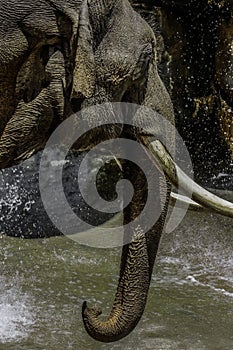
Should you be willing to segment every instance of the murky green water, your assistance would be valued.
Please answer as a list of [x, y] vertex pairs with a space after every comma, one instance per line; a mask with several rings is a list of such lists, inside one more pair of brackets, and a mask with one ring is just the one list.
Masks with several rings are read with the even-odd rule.
[[66, 349], [77, 350], [133, 349], [174, 350], [233, 350], [233, 233], [232, 220], [213, 214], [201, 212], [189, 212], [179, 228], [171, 234], [165, 234], [162, 242], [154, 271], [147, 307], [140, 323], [131, 335], [119, 342], [112, 344], [103, 344], [93, 341], [85, 332], [81, 318], [81, 305], [84, 300], [101, 305], [105, 315], [110, 311], [118, 277], [118, 267], [120, 256], [120, 249], [104, 250], [81, 246], [66, 237], [58, 237], [47, 239], [25, 240], [3, 236], [0, 240], [0, 259], [1, 265], [0, 288], [0, 350], [62, 350]]

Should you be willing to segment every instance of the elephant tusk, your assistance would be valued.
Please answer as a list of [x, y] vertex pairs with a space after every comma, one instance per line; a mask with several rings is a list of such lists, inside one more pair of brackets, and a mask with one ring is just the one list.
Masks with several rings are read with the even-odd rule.
[[199, 204], [195, 202], [191, 199], [190, 198], [183, 195], [181, 195], [172, 191], [171, 192], [169, 204], [172, 206], [177, 205], [182, 208], [183, 207], [189, 205], [189, 209], [194, 210], [204, 210], [205, 208]]
[[219, 213], [223, 215], [228, 216], [233, 218], [233, 203], [223, 199], [211, 193], [196, 183], [185, 174], [173, 160], [163, 145], [159, 140], [155, 140], [147, 136], [138, 136], [138, 140], [147, 148], [146, 152], [154, 163], [156, 159], [156, 164], [160, 163], [159, 164], [169, 181], [176, 187], [181, 187], [184, 191], [188, 193], [192, 193], [192, 199], [196, 202], [202, 206], [210, 209]]

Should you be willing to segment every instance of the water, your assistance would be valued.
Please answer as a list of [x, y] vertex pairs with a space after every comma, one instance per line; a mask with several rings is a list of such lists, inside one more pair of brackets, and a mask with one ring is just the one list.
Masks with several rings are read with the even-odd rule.
[[[81, 317], [81, 307], [84, 299], [91, 305], [96, 304], [102, 307], [104, 316], [109, 314], [116, 289], [121, 251], [120, 247], [107, 250], [90, 248], [80, 245], [64, 236], [35, 239], [22, 239], [14, 237], [18, 233], [27, 237], [52, 235], [54, 230], [43, 208], [38, 187], [38, 168], [39, 160], [32, 158], [29, 165], [25, 164], [5, 170], [2, 174], [0, 209], [1, 208], [0, 229], [13, 237], [0, 236], [0, 350], [107, 350], [111, 349], [128, 350], [150, 349], [157, 350], [233, 350], [233, 238], [232, 219], [202, 211], [189, 211], [182, 223], [173, 233], [164, 234], [155, 266], [147, 306], [140, 323], [130, 335], [117, 343], [103, 344], [92, 340], [85, 332]], [[79, 199], [75, 182], [76, 166], [71, 159], [66, 166], [65, 183], [69, 184], [67, 191], [71, 204], [84, 208]], [[89, 216], [96, 222], [95, 214], [84, 211], [84, 216]], [[232, 202], [232, 191], [225, 193]]]
[[45, 239], [27, 240], [5, 236], [1, 236], [0, 255], [1, 268], [0, 287], [0, 350], [62, 350], [67, 349], [76, 350], [103, 350], [107, 349], [132, 350], [146, 349], [157, 350], [233, 350], [233, 240], [232, 219], [205, 212], [189, 211], [179, 228], [170, 234], [164, 234], [154, 270], [147, 306], [141, 321], [134, 331], [123, 340], [112, 344], [102, 344], [91, 339], [86, 333], [82, 324], [81, 313], [82, 302], [86, 300], [91, 304], [97, 304], [101, 306], [105, 315], [109, 313], [116, 288], [120, 255], [120, 249], [105, 250], [90, 248], [79, 245], [68, 238], [60, 236]]
[[23, 339], [30, 331], [31, 327], [35, 322], [31, 303], [30, 299], [27, 294], [22, 294], [19, 289], [17, 283], [17, 277], [9, 286], [5, 278], [1, 278], [0, 287], [1, 285], [0, 304], [0, 313], [1, 317], [0, 328], [0, 338], [2, 343], [7, 343], [14, 340]]

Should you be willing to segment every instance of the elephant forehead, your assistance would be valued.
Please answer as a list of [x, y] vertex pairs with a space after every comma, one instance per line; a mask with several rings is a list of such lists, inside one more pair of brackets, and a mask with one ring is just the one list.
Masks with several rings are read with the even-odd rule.
[[96, 51], [95, 56], [96, 62], [98, 66], [98, 71], [101, 78], [112, 81], [122, 79], [132, 74], [138, 64], [139, 60], [145, 60], [153, 55], [155, 43], [155, 38], [151, 29], [143, 19], [130, 7], [125, 8], [115, 9], [115, 15], [114, 15], [110, 25], [111, 29], [109, 30]]

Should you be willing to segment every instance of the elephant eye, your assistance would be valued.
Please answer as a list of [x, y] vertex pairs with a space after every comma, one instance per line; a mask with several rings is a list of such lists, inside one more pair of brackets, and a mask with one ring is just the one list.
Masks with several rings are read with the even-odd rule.
[[147, 76], [148, 72], [148, 67], [150, 62], [152, 61], [154, 53], [153, 52], [153, 48], [151, 44], [150, 43], [146, 45], [145, 45], [139, 58], [137, 64], [136, 68], [134, 70], [132, 78], [134, 82], [135, 81], [139, 79], [144, 78]]

